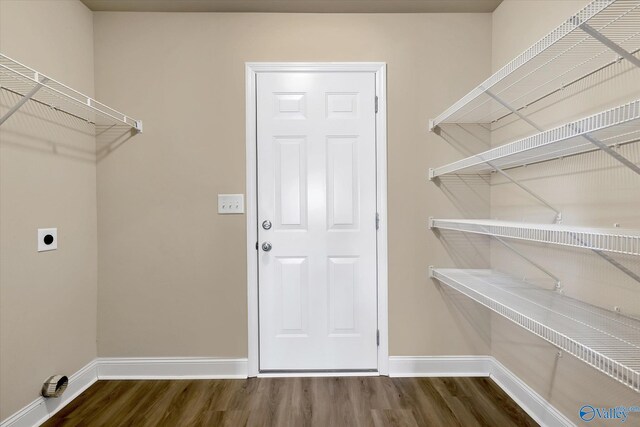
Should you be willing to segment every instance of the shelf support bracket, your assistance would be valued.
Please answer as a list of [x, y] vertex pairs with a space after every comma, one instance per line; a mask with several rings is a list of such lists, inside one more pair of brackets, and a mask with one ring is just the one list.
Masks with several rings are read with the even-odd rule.
[[[484, 230], [488, 236], [492, 237], [501, 244], [527, 262], [548, 276], [554, 281], [556, 290], [561, 290], [560, 279], [555, 275], [545, 268], [531, 259], [523, 253], [508, 243], [503, 239], [491, 233], [487, 230]], [[430, 229], [434, 230], [433, 217], [429, 217], [429, 221], [428, 224]], [[429, 277], [433, 279], [433, 266], [429, 266]]]
[[[541, 203], [556, 213], [556, 217], [554, 222], [559, 223], [562, 221], [562, 216], [561, 212], [550, 204], [544, 199], [526, 186], [500, 168], [488, 161], [484, 161], [484, 162], [513, 183], [529, 194]], [[521, 119], [540, 132], [544, 131], [544, 130], [512, 106], [493, 93], [489, 89], [485, 89], [485, 93], [488, 95]]]
[[[611, 264], [633, 279], [640, 284], [640, 276], [623, 265], [616, 260], [612, 257], [602, 251], [595, 249], [590, 250], [603, 259]], [[575, 234], [571, 234], [574, 240], [575, 240], [581, 245], [585, 245], [584, 241]]]
[[[606, 144], [599, 140], [593, 137], [586, 132], [582, 137], [606, 153], [630, 169], [637, 174], [640, 175], [640, 166], [635, 164]], [[582, 131], [573, 124], [573, 129], [579, 133]]]
[[[580, 29], [637, 67], [640, 68], [640, 60], [619, 45], [608, 38], [592, 27], [585, 23], [574, 22]], [[640, 167], [636, 165], [610, 147], [598, 140], [586, 134], [584, 138], [638, 174], [640, 174]], [[513, 107], [496, 95], [492, 93], [489, 89], [485, 89], [485, 93], [514, 114], [540, 132], [545, 131], [538, 126], [519, 111]]]
[[617, 152], [612, 148], [597, 139], [592, 137], [588, 133], [582, 136], [590, 142], [615, 159], [636, 173], [640, 175], [640, 167], [632, 162], [628, 159], [622, 155]]
[[531, 259], [523, 253], [505, 241], [501, 238], [493, 235], [494, 239], [511, 251], [548, 276], [555, 282], [555, 290], [560, 291], [561, 289], [561, 283], [560, 278], [555, 275], [545, 268]]
[[485, 93], [495, 100], [514, 114], [540, 132], [545, 131], [537, 125], [519, 111], [506, 102], [496, 95], [492, 93], [489, 89], [485, 89]]
[[629, 52], [613, 41], [605, 36], [597, 30], [585, 23], [583, 23], [578, 25], [579, 28], [593, 38], [600, 42], [607, 47], [622, 57], [630, 62], [635, 66], [640, 68], [640, 59], [637, 58]]
[[488, 161], [485, 161], [486, 164], [493, 168], [496, 172], [500, 174], [506, 178], [511, 182], [533, 197], [551, 210], [555, 212], [556, 215], [554, 223], [561, 223], [562, 219], [562, 215], [561, 211], [556, 208], [544, 199], [529, 188], [500, 168]]
[[621, 264], [613, 258], [599, 250], [593, 250], [594, 253], [603, 258], [603, 259], [611, 264], [633, 279], [640, 284], [640, 276]]
[[29, 100], [43, 87], [43, 83], [46, 83], [46, 78], [42, 83], [37, 75], [36, 79], [39, 83], [35, 86], [25, 95], [12, 107], [7, 112], [5, 115], [0, 118], [0, 126], [11, 116], [17, 111]]

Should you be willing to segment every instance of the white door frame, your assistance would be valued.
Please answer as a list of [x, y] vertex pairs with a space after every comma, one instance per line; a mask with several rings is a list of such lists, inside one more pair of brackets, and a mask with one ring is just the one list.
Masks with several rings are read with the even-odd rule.
[[376, 116], [376, 131], [377, 211], [380, 216], [380, 224], [377, 234], [377, 269], [378, 281], [377, 285], [378, 301], [377, 311], [380, 340], [378, 351], [378, 371], [380, 375], [388, 375], [388, 276], [387, 253], [387, 147], [386, 70], [386, 63], [378, 62], [335, 63], [246, 63], [246, 189], [247, 263], [248, 331], [248, 377], [259, 376], [259, 332], [258, 299], [258, 253], [256, 249], [258, 220], [257, 215], [257, 139], [256, 77], [258, 73], [289, 72], [375, 72], [376, 94], [378, 98], [378, 112]]

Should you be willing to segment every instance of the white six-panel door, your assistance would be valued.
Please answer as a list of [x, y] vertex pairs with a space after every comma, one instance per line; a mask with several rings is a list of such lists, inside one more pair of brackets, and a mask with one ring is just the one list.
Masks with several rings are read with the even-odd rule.
[[362, 72], [279, 72], [258, 74], [256, 84], [257, 95], [258, 235], [259, 366], [261, 371], [278, 370], [377, 370], [376, 174], [375, 74]]

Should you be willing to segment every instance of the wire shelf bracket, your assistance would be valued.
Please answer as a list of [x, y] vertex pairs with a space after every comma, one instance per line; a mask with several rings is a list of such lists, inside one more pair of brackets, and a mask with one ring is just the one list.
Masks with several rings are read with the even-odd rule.
[[[633, 55], [639, 51], [630, 52], [614, 41], [590, 25], [578, 14], [570, 18], [568, 22], [602, 44], [613, 52], [640, 69], [640, 59]], [[527, 123], [539, 132], [543, 132], [545, 130], [521, 113], [520, 109], [516, 108], [496, 94], [492, 91], [490, 86], [485, 87], [486, 81], [477, 88], [501, 106]], [[636, 165], [609, 146], [601, 141], [585, 132], [582, 137], [615, 159], [634, 172], [640, 175], [640, 166]], [[439, 134], [437, 124], [437, 120], [430, 120], [430, 130]], [[620, 0], [614, 0], [612, 4]], [[594, 1], [592, 4], [598, 3], [598, 1]], [[636, 6], [632, 11], [640, 6]]]
[[[526, 186], [518, 180], [514, 178], [503, 170], [490, 162], [486, 163], [493, 168], [497, 172], [504, 176], [523, 190], [535, 198], [540, 202], [556, 213], [555, 222], [562, 222], [562, 215], [559, 209], [558, 209], [553, 206], [545, 199]], [[514, 108], [508, 103], [497, 96], [487, 89], [486, 93], [506, 108], [511, 111], [531, 126], [540, 132], [544, 130], [531, 120]]]
[[554, 222], [558, 223], [562, 223], [562, 215], [561, 211], [552, 205], [545, 199], [532, 190], [521, 182], [500, 168], [490, 162], [487, 162], [488, 165], [492, 167], [495, 171], [503, 176], [533, 197], [551, 210], [555, 212], [555, 217]]
[[[478, 233], [487, 235], [493, 238], [502, 245], [540, 271], [549, 277], [554, 281], [556, 290], [561, 291], [561, 282], [560, 278], [544, 267], [536, 262], [519, 250], [508, 243], [501, 237], [495, 234], [487, 233]], [[433, 230], [446, 229], [460, 231], [459, 229], [439, 226], [444, 221], [446, 225], [446, 220], [441, 220], [430, 217], [429, 220], [429, 228]]]
[[[640, 59], [639, 59], [616, 43], [586, 23], [579, 23], [578, 25], [580, 29], [619, 55], [626, 60], [630, 62], [637, 67], [640, 68]], [[640, 175], [640, 167], [639, 167], [600, 141], [586, 134], [583, 137], [595, 145], [608, 154], [636, 173]]]
[[629, 52], [613, 41], [586, 23], [582, 23], [578, 24], [580, 29], [619, 55], [626, 60], [627, 60], [640, 69], [640, 59], [636, 58], [631, 52]]
[[0, 126], [13, 114], [17, 111], [29, 100], [43, 87], [41, 83], [46, 83], [47, 79], [46, 78], [40, 83], [40, 77], [37, 72], [34, 77], [34, 78], [38, 83], [13, 106], [0, 118]]
[[613, 147], [619, 146], [640, 141], [640, 99], [626, 104], [577, 120], [483, 152], [440, 167], [434, 168], [430, 171], [430, 178], [433, 179], [439, 176], [453, 174], [472, 174], [492, 172], [497, 167], [505, 170], [579, 154], [601, 149], [635, 172], [639, 167], [615, 151]]
[[[526, 192], [542, 204], [551, 210], [555, 213], [554, 223], [562, 223], [562, 212], [551, 204], [545, 199], [532, 190], [521, 182], [512, 176], [502, 169], [494, 165], [489, 162], [484, 162], [492, 167], [492, 171], [501, 174], [511, 182]], [[429, 168], [428, 176], [430, 180], [434, 180], [439, 179], [435, 173], [433, 168]]]
[[607, 252], [635, 256], [640, 256], [640, 231], [634, 230], [607, 229], [565, 226], [553, 224], [548, 225], [491, 220], [438, 219], [429, 218], [429, 227], [433, 229], [443, 229], [469, 233], [482, 234], [491, 236], [548, 275], [559, 281], [551, 273], [522, 254], [502, 240], [504, 238], [522, 240], [565, 246], [590, 250], [636, 281], [640, 283], [640, 276], [607, 254]]
[[[637, 24], [640, 14], [640, 0], [593, 0], [577, 13], [484, 81], [441, 114], [429, 122], [429, 127], [432, 131], [442, 124], [451, 123], [493, 123], [515, 113], [608, 67], [618, 63], [622, 57], [635, 66], [640, 66], [640, 28]], [[499, 101], [505, 101], [510, 107]]]
[[141, 133], [143, 129], [142, 122], [103, 104], [43, 74], [0, 53], [0, 88], [22, 97], [0, 118], [0, 126], [4, 123], [27, 102], [31, 100], [58, 111], [65, 113], [94, 125], [107, 127], [120, 126], [130, 128], [137, 133]]
[[560, 350], [576, 357], [592, 367], [640, 393], [640, 320], [573, 299], [551, 290], [540, 288], [492, 270], [444, 269], [429, 267], [429, 276], [470, 298], [555, 346]]
[[502, 99], [496, 95], [490, 90], [486, 89], [485, 91], [487, 95], [496, 100], [500, 104], [516, 115], [535, 129], [540, 132], [544, 130], [541, 128], [527, 117], [518, 110]]
[[[533, 197], [548, 208], [555, 212], [555, 222], [560, 223], [562, 220], [562, 213], [542, 197], [518, 180], [507, 173], [501, 168], [489, 161], [484, 162], [491, 167], [495, 171], [503, 176]], [[486, 93], [506, 108], [508, 109], [539, 131], [543, 130], [532, 121], [515, 109], [505, 101], [500, 98], [487, 89]], [[433, 179], [433, 169], [430, 169], [428, 178]], [[435, 132], [439, 134], [439, 127]]]
[[608, 262], [628, 276], [640, 284], [640, 276], [616, 260], [605, 253], [601, 251], [593, 249], [593, 252]]
[[628, 159], [601, 141], [591, 136], [586, 132], [582, 137], [619, 162], [640, 176], [640, 167], [632, 162]]
[[493, 235], [493, 238], [513, 253], [517, 255], [524, 260], [548, 276], [554, 281], [555, 285], [555, 290], [560, 292], [562, 291], [561, 282], [560, 278], [554, 274], [544, 267], [534, 261], [522, 252], [518, 250], [501, 238]]

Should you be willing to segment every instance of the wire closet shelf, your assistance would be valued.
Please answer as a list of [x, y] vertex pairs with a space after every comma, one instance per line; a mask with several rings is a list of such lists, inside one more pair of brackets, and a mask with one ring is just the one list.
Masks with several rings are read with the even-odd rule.
[[[30, 99], [54, 109], [59, 110], [101, 128], [120, 126], [131, 128], [138, 132], [142, 132], [142, 122], [103, 104], [39, 72], [0, 53], [0, 88], [23, 97], [23, 101]], [[15, 108], [9, 111], [8, 115], [14, 112]]]
[[431, 130], [443, 123], [492, 123], [534, 103], [600, 70], [618, 62], [622, 56], [636, 64], [640, 63], [640, 12], [640, 0], [595, 0], [502, 68], [429, 123]]
[[437, 168], [431, 169], [429, 175], [431, 179], [448, 174], [470, 174], [487, 173], [499, 168], [503, 170], [596, 150], [599, 150], [591, 141], [595, 139], [600, 141], [608, 147], [614, 147], [634, 142], [640, 141], [640, 99], [621, 106], [598, 113], [593, 115], [486, 151]]
[[472, 270], [431, 268], [431, 276], [435, 279], [485, 306], [559, 348], [640, 393], [640, 320], [635, 319], [570, 298], [553, 291], [540, 288], [492, 270]]
[[564, 246], [629, 255], [640, 256], [640, 230], [629, 230], [598, 228], [575, 227], [553, 224], [538, 224], [504, 221], [475, 219], [471, 220], [459, 219], [430, 219], [430, 227], [432, 228], [478, 234]]

